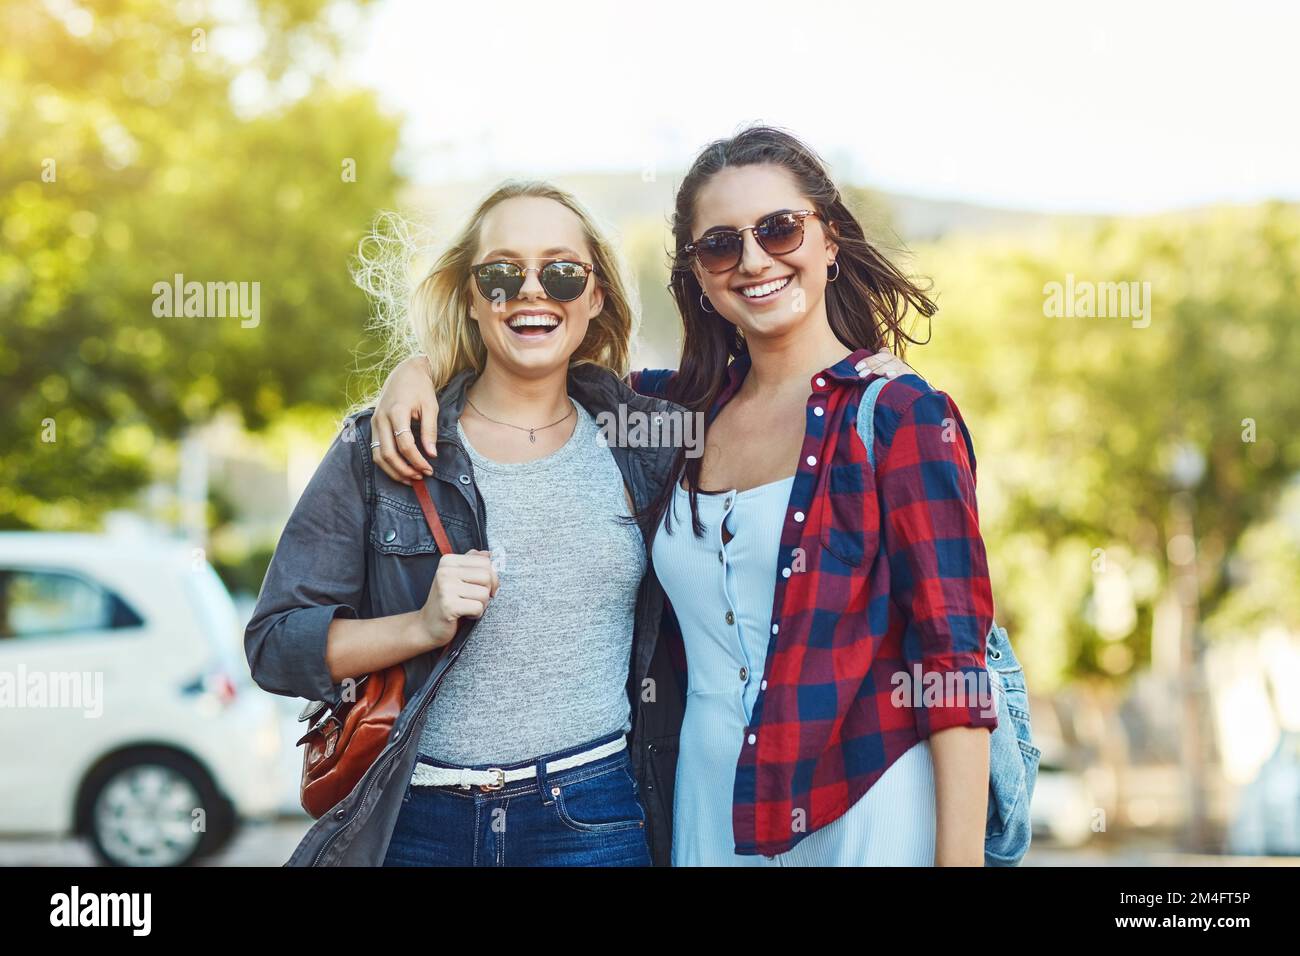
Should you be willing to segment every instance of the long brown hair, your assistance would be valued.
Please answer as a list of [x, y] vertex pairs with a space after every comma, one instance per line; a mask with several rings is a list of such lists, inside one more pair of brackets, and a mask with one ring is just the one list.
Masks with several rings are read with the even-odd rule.
[[[753, 125], [730, 137], [710, 143], [698, 154], [678, 189], [672, 223], [675, 250], [671, 263], [670, 289], [684, 324], [683, 351], [679, 372], [672, 378], [668, 397], [691, 410], [707, 414], [725, 383], [729, 363], [747, 350], [742, 332], [719, 313], [705, 310], [701, 304], [702, 288], [683, 249], [691, 242], [698, 193], [711, 178], [725, 168], [769, 164], [788, 170], [838, 244], [838, 279], [825, 287], [825, 307], [830, 328], [848, 350], [866, 349], [874, 352], [885, 346], [902, 358], [908, 343], [920, 344], [903, 329], [909, 308], [928, 318], [938, 310], [923, 288], [903, 273], [871, 243], [818, 155], [790, 132], [764, 125]], [[695, 535], [703, 535], [697, 499], [703, 456], [687, 458], [681, 449], [672, 475], [685, 473]], [[667, 511], [674, 497], [673, 483], [650, 507], [657, 517]], [[664, 525], [671, 532], [671, 513]]]

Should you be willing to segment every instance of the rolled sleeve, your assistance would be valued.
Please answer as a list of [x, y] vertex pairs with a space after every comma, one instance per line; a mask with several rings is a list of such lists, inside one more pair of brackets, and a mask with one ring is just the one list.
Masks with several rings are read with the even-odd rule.
[[906, 618], [902, 652], [912, 675], [922, 675], [921, 705], [914, 707], [917, 732], [923, 738], [953, 726], [997, 728], [996, 702], [985, 663], [986, 638], [993, 621], [993, 604], [985, 550], [978, 524], [973, 447], [959, 411], [944, 392], [930, 391], [920, 394], [901, 416], [877, 475], [882, 504], [882, 530], [890, 560], [892, 597]]
[[364, 596], [368, 526], [368, 477], [360, 450], [369, 448], [368, 418], [365, 428], [347, 428], [336, 437], [294, 509], [277, 544], [244, 637], [246, 654], [254, 682], [271, 693], [339, 704], [343, 690], [341, 682], [332, 681], [326, 661], [328, 630], [335, 617], [356, 617]]

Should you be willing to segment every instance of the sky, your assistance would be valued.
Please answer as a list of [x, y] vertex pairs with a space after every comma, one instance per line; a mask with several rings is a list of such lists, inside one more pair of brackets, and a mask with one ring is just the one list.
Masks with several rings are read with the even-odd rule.
[[1185, 3], [872, 2], [588, 2], [379, 0], [353, 25], [347, 79], [378, 89], [386, 106], [406, 116], [402, 167], [419, 184], [503, 175], [684, 169], [699, 146], [756, 120], [792, 129], [830, 162], [837, 178], [911, 195], [1050, 211], [1151, 212], [1223, 201], [1300, 198], [1300, 71], [1295, 43], [1300, 34], [1300, 5], [1280, 2]]

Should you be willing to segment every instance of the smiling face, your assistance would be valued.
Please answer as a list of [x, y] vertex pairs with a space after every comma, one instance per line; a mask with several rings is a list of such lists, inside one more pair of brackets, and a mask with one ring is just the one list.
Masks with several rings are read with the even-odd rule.
[[[468, 281], [472, 316], [477, 323], [490, 361], [515, 374], [533, 378], [564, 369], [587, 335], [589, 322], [603, 310], [603, 293], [594, 275], [588, 277], [583, 293], [571, 301], [557, 301], [547, 296], [536, 271], [529, 271], [516, 298], [495, 302], [484, 298], [472, 276]], [[509, 259], [524, 267], [543, 267], [548, 259], [560, 258], [590, 263], [593, 257], [580, 220], [574, 212], [553, 199], [521, 195], [501, 202], [488, 211], [482, 222], [474, 263]]]
[[[722, 274], [710, 274], [692, 259], [692, 268], [713, 309], [742, 330], [747, 338], [786, 336], [812, 321], [826, 321], [823, 302], [828, 268], [838, 250], [820, 217], [805, 218], [803, 243], [791, 253], [773, 257], [759, 245], [751, 229], [743, 232], [744, 252], [739, 266]], [[773, 212], [815, 209], [813, 203], [801, 192], [793, 176], [780, 166], [765, 164], [724, 168], [711, 177], [700, 189], [695, 202], [692, 240], [717, 227], [735, 229], [753, 225]]]

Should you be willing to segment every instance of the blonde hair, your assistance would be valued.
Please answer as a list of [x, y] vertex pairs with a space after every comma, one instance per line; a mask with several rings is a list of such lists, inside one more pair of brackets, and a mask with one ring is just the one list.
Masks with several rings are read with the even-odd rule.
[[[465, 368], [481, 373], [488, 357], [477, 323], [471, 316], [470, 270], [487, 213], [502, 202], [517, 197], [540, 197], [560, 203], [578, 216], [591, 252], [594, 276], [604, 295], [602, 311], [591, 319], [587, 334], [569, 362], [573, 365], [587, 363], [603, 366], [622, 378], [627, 374], [632, 338], [638, 324], [639, 308], [622, 259], [593, 215], [571, 194], [549, 182], [534, 180], [506, 180], [481, 201], [465, 225], [412, 291], [407, 269], [420, 244], [412, 225], [395, 212], [380, 213], [370, 233], [361, 240], [352, 270], [354, 281], [371, 298], [372, 324], [386, 341], [382, 363], [386, 368], [420, 351], [426, 354], [435, 389], [440, 389]], [[354, 412], [374, 403], [378, 394], [354, 407]]]

